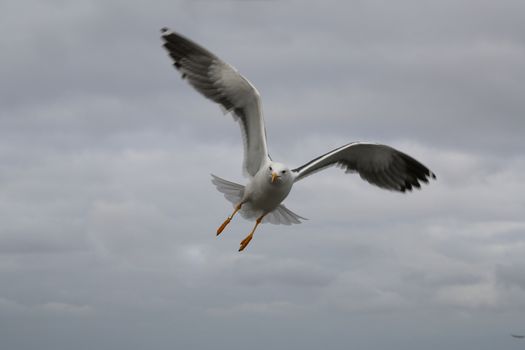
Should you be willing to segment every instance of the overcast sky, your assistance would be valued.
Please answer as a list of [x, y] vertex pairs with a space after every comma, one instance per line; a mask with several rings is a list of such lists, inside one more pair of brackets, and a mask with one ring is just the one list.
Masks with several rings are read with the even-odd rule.
[[[0, 0], [0, 340], [2, 349], [20, 350], [163, 349], [304, 349], [523, 349], [525, 343], [509, 335], [525, 333], [525, 3], [521, 0], [362, 1], [240, 1]], [[296, 226], [263, 225], [246, 251], [237, 253], [239, 243], [253, 225], [238, 216], [218, 239], [214, 232], [232, 208], [210, 182], [210, 173], [241, 183], [242, 144], [237, 124], [178, 77], [161, 45], [159, 29], [164, 26], [182, 32], [234, 66], [256, 86], [262, 95], [271, 156], [294, 167], [349, 141], [373, 141], [388, 144], [416, 157], [436, 173], [438, 180], [416, 192], [405, 195], [382, 190], [333, 168], [298, 183], [284, 203], [293, 211], [311, 220]]]

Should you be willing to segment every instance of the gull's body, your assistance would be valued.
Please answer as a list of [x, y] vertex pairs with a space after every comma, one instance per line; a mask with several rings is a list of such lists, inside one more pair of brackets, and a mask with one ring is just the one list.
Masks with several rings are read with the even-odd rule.
[[162, 37], [165, 42], [164, 46], [174, 61], [174, 65], [195, 89], [208, 98], [221, 105], [223, 109], [231, 113], [240, 125], [244, 143], [244, 172], [248, 179], [246, 186], [234, 183], [212, 175], [212, 181], [216, 186], [234, 206], [235, 210], [217, 230], [218, 236], [238, 211], [245, 218], [257, 221], [254, 228], [242, 242], [239, 250], [243, 250], [251, 240], [258, 225], [263, 222], [288, 225], [301, 223], [304, 218], [287, 209], [281, 202], [289, 195], [294, 183], [318, 171], [334, 165], [339, 165], [349, 172], [357, 172], [365, 180], [372, 184], [385, 189], [404, 192], [414, 187], [419, 188], [421, 182], [427, 183], [429, 178], [436, 178], [430, 170], [413, 158], [389, 146], [372, 143], [355, 142], [347, 144], [318, 157], [298, 168], [290, 169], [285, 165], [271, 160], [268, 151], [260, 95], [253, 85], [232, 67], [207, 50], [181, 35], [164, 28]]
[[288, 195], [293, 185], [293, 178], [289, 171], [282, 166], [282, 170], [274, 169], [280, 165], [276, 164], [275, 163], [272, 169], [277, 175], [281, 171], [286, 171], [289, 175], [285, 177], [284, 174], [272, 182], [268, 180], [271, 175], [268, 175], [265, 170], [270, 167], [272, 163], [268, 161], [267, 166], [262, 167], [258, 173], [250, 180], [245, 188], [245, 192], [243, 197], [243, 201], [249, 202], [253, 207], [258, 208], [263, 212], [271, 213]]

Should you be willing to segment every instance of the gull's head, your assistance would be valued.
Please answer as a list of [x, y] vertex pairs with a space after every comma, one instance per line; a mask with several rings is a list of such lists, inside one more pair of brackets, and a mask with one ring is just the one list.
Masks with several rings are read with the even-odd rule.
[[275, 162], [271, 162], [268, 166], [266, 172], [267, 172], [267, 176], [271, 184], [279, 184], [288, 183], [292, 179], [292, 175], [290, 170], [284, 165], [280, 163]]

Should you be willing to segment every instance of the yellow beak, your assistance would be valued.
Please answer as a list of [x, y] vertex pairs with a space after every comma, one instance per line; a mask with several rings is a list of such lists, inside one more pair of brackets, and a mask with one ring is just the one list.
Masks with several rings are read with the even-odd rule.
[[272, 177], [271, 182], [274, 183], [275, 181], [279, 176], [277, 173], [273, 172], [272, 173]]

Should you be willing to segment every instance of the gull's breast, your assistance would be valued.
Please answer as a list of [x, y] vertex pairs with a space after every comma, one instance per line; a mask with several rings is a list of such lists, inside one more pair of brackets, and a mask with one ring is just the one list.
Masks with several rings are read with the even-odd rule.
[[268, 212], [273, 211], [287, 196], [290, 192], [291, 186], [281, 185], [276, 185], [272, 184], [267, 181], [262, 181], [258, 183], [255, 181], [248, 185], [245, 194], [245, 199], [251, 203], [253, 207]]

